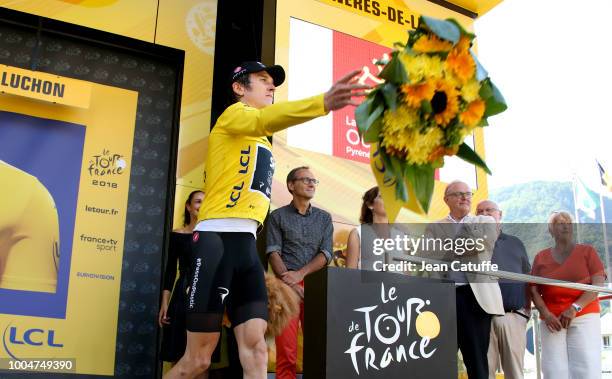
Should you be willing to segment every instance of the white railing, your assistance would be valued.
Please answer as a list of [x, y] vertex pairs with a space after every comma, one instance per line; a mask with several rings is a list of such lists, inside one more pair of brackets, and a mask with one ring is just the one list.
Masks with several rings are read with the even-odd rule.
[[[511, 272], [500, 270], [492, 271], [494, 270], [471, 270], [470, 272], [482, 275], [493, 276], [495, 277], [529, 283], [552, 285], [579, 290], [599, 293], [612, 294], [612, 288], [576, 283], [553, 279], [549, 279], [536, 276]], [[536, 371], [537, 379], [541, 379], [541, 375], [540, 336], [540, 323], [538, 322], [539, 316], [538, 310], [533, 307], [531, 317], [533, 321], [534, 341], [534, 350], [536, 361]], [[420, 264], [423, 262], [436, 265], [447, 263], [447, 262], [417, 256], [407, 255], [400, 257], [393, 257], [393, 261], [399, 261], [416, 263]]]
[[[612, 288], [608, 288], [604, 287], [578, 283], [569, 282], [560, 280], [546, 278], [530, 275], [511, 272], [500, 270], [492, 271], [494, 270], [483, 271], [481, 270], [469, 271], [481, 275], [493, 276], [504, 279], [508, 279], [523, 282], [529, 283], [553, 285], [557, 286], [585, 291], [603, 293], [612, 294]], [[433, 264], [444, 264], [448, 262], [410, 255], [399, 257], [394, 257], [393, 260], [398, 261], [403, 261], [417, 263], [423, 262]]]

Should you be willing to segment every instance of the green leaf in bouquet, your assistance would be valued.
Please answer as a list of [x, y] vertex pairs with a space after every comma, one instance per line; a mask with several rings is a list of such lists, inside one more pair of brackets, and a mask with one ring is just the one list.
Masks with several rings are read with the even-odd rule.
[[485, 111], [484, 116], [487, 117], [501, 113], [507, 109], [507, 105], [503, 96], [497, 87], [489, 80], [489, 84], [493, 95], [486, 99], [486, 107]]
[[430, 101], [426, 100], [422, 100], [421, 103], [421, 108], [422, 112], [426, 114], [433, 113], [433, 109]]
[[478, 154], [468, 145], [464, 141], [459, 147], [459, 149], [456, 155], [467, 162], [475, 165], [482, 168], [485, 172], [491, 175], [491, 171], [486, 164]]
[[362, 135], [368, 130], [366, 126], [370, 111], [373, 100], [372, 98], [366, 98], [355, 110], [355, 118], [358, 128], [359, 133]]
[[435, 168], [431, 165], [428, 164], [424, 165], [407, 165], [405, 168], [405, 175], [412, 187], [419, 203], [424, 211], [428, 212], [435, 184], [434, 174]]
[[476, 65], [476, 78], [478, 81], [482, 81], [488, 77], [488, 73], [485, 69], [480, 63], [476, 55], [470, 48], [470, 53]]
[[395, 183], [397, 180], [395, 176], [391, 171], [392, 170], [386, 170], [383, 176], [384, 183], [389, 186]]
[[487, 78], [482, 81], [481, 86], [479, 92], [479, 96], [484, 100], [485, 100], [493, 96], [493, 91], [492, 84], [489, 78]]
[[397, 59], [397, 53], [393, 53], [393, 56], [389, 62], [381, 72], [378, 76], [388, 82], [398, 85], [409, 82], [408, 76], [404, 67], [402, 63], [398, 57]]
[[458, 27], [462, 35], [466, 35], [467, 36], [472, 40], [476, 37], [476, 35], [465, 30], [462, 26], [457, 20], [450, 18], [449, 18], [445, 20], [454, 24], [454, 25]]
[[501, 113], [507, 109], [507, 105], [504, 103], [497, 102], [494, 97], [490, 97], [490, 98], [486, 100], [485, 105], [486, 103], [486, 108], [485, 110], [484, 117], [487, 117], [495, 115]]
[[459, 41], [461, 34], [460, 30], [454, 23], [444, 20], [437, 19], [425, 16], [421, 16], [421, 22], [424, 22], [427, 27], [436, 35], [440, 38], [450, 41], [455, 44]]
[[402, 180], [404, 175], [403, 168], [403, 161], [399, 158], [395, 156], [389, 156], [389, 158], [391, 165], [393, 171], [399, 182], [400, 181]]
[[394, 84], [390, 83], [386, 83], [381, 87], [381, 92], [387, 106], [390, 110], [394, 112], [397, 108], [397, 88]]
[[397, 180], [397, 176], [393, 171], [392, 165], [390, 160], [390, 156], [388, 155], [384, 149], [379, 146], [379, 151], [381, 158], [382, 161], [384, 165], [384, 182], [387, 183], [393, 183]]
[[398, 178], [395, 188], [396, 195], [396, 199], [401, 200], [404, 202], [407, 202], [409, 198], [408, 193], [408, 192], [405, 181], [403, 178]]
[[382, 124], [382, 117], [378, 117], [367, 130], [363, 136], [363, 138], [364, 142], [369, 143], [374, 143], [379, 142], [379, 136], [381, 132]]
[[369, 129], [374, 123], [377, 120], [381, 117], [384, 111], [384, 107], [382, 103], [378, 102], [378, 103], [369, 116], [367, 120], [367, 128]]
[[401, 200], [405, 202], [409, 199], [408, 191], [406, 185], [404, 175], [405, 167], [407, 164], [404, 160], [394, 156], [390, 156], [391, 165], [396, 176], [396, 198]]
[[489, 83], [491, 84], [493, 91], [493, 95], [497, 102], [501, 103], [506, 104], [506, 102], [503, 96], [497, 87], [491, 82]]
[[382, 114], [384, 110], [384, 105], [378, 90], [374, 91], [367, 96], [370, 97], [360, 104], [355, 111], [355, 118], [360, 135], [364, 135], [371, 126]]

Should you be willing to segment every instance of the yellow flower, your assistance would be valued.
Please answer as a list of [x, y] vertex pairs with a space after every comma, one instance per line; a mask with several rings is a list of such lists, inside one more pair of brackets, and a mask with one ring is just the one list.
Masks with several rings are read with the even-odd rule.
[[448, 55], [445, 62], [446, 68], [450, 71], [460, 80], [461, 84], [465, 84], [468, 80], [472, 79], [475, 74], [476, 70], [476, 65], [469, 51], [462, 51], [457, 49], [453, 49]]
[[450, 82], [443, 80], [437, 80], [435, 93], [431, 101], [434, 114], [434, 119], [437, 124], [444, 127], [448, 125], [451, 120], [456, 116], [459, 110], [459, 91]]
[[426, 81], [421, 83], [412, 85], [406, 84], [401, 86], [401, 90], [404, 95], [403, 99], [405, 103], [412, 107], [417, 108], [421, 107], [421, 102], [424, 100], [432, 101], [431, 100], [434, 95], [435, 91], [435, 84], [430, 81]]
[[429, 56], [426, 54], [421, 54], [414, 56], [405, 53], [401, 53], [397, 56], [403, 64], [411, 83], [417, 83], [426, 78], [442, 78], [444, 74], [444, 66], [442, 61], [439, 56]]
[[459, 114], [459, 120], [465, 125], [469, 127], [475, 127], [482, 118], [484, 114], [485, 108], [485, 102], [482, 100], [476, 100], [470, 103], [469, 103], [467, 107], [464, 111]]
[[430, 153], [439, 146], [445, 134], [437, 127], [432, 127], [423, 134], [418, 131], [414, 130], [414, 138], [413, 145], [409, 147], [407, 157], [409, 163], [416, 164], [423, 164], [430, 163]]
[[480, 84], [476, 79], [469, 80], [466, 84], [461, 87], [461, 95], [466, 102], [471, 102], [479, 98]]
[[384, 146], [387, 153], [407, 160], [410, 164], [426, 164], [431, 162], [429, 158], [432, 152], [439, 147], [445, 134], [437, 127], [431, 127], [424, 134], [416, 129], [408, 129], [398, 132], [388, 129], [383, 129], [383, 141], [382, 146]]
[[398, 106], [395, 112], [390, 110], [386, 110], [383, 115], [383, 129], [391, 130], [394, 132], [402, 132], [406, 129], [413, 128], [419, 123], [419, 116], [417, 110], [413, 109], [403, 106]]
[[413, 44], [412, 49], [417, 52], [420, 53], [445, 52], [450, 51], [453, 46], [451, 42], [440, 39], [436, 35], [432, 34], [428, 34], [422, 36]]

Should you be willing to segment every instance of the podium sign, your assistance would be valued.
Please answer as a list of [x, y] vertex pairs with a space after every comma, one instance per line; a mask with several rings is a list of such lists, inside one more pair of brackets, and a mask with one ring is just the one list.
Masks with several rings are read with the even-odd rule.
[[407, 378], [457, 378], [456, 314], [455, 307], [455, 285], [451, 283], [384, 272], [361, 271], [341, 268], [329, 267], [305, 278], [304, 379], [325, 378]]

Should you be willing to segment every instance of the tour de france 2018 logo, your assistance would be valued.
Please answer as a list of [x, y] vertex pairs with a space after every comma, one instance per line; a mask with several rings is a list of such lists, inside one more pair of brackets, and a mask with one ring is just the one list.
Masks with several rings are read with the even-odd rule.
[[[357, 318], [350, 321], [348, 332], [352, 336], [349, 347], [344, 353], [349, 355], [356, 374], [360, 375], [360, 369], [368, 369], [382, 370], [393, 364], [399, 364], [418, 359], [428, 359], [435, 355], [437, 348], [430, 346], [430, 342], [440, 335], [440, 321], [435, 313], [425, 309], [432, 304], [430, 300], [416, 297], [401, 298], [393, 286], [386, 289], [384, 283], [381, 283], [380, 301], [379, 305], [371, 305], [352, 309], [357, 313]], [[393, 307], [395, 312], [389, 312]], [[413, 331], [413, 324], [416, 334]]]
[[101, 153], [90, 157], [87, 167], [87, 171], [91, 179], [92, 179], [91, 184], [95, 186], [114, 189], [117, 189], [119, 186], [115, 179], [126, 171], [127, 167], [127, 162], [122, 154], [114, 153], [107, 149], [103, 149]]

